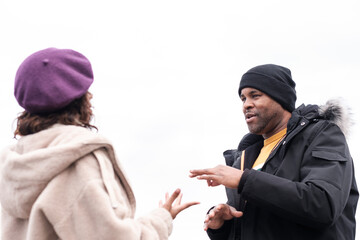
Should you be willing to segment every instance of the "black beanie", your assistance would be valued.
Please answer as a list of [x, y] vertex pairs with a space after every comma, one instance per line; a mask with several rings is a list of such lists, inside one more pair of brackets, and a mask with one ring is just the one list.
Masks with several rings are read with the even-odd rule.
[[254, 67], [247, 71], [242, 77], [240, 82], [240, 86], [238, 92], [240, 96], [243, 88], [249, 87], [257, 89], [263, 92], [268, 95], [277, 102], [285, 109], [291, 113], [295, 108], [296, 96], [295, 85], [296, 85], [291, 76], [291, 71], [287, 68], [280, 66], [272, 64], [267, 64]]

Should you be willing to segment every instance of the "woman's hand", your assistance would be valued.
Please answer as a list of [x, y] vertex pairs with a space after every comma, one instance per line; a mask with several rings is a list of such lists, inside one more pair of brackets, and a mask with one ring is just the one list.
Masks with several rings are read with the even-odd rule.
[[169, 197], [169, 195], [167, 192], [165, 196], [165, 201], [163, 204], [161, 200], [158, 207], [162, 207], [169, 211], [173, 219], [182, 211], [189, 207], [200, 203], [195, 201], [181, 204], [181, 201], [183, 194], [182, 194], [180, 189], [176, 189], [173, 194]]

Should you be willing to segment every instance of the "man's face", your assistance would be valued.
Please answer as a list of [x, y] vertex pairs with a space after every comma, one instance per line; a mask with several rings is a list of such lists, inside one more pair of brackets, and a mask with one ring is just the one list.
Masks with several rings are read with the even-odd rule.
[[243, 111], [248, 128], [250, 132], [255, 134], [262, 135], [266, 138], [271, 136], [277, 132], [281, 126], [284, 110], [280, 104], [275, 101], [266, 94], [256, 89], [252, 88], [243, 88], [240, 97], [243, 103]]

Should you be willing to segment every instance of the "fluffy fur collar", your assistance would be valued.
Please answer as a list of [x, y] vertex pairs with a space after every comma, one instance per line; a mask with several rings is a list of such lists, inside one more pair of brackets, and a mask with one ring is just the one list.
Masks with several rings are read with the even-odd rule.
[[320, 116], [329, 121], [332, 122], [338, 126], [346, 136], [348, 136], [350, 131], [351, 126], [354, 124], [352, 117], [352, 114], [350, 109], [344, 101], [343, 99], [332, 99], [328, 101], [327, 101], [325, 105], [319, 106], [319, 110], [318, 111]]

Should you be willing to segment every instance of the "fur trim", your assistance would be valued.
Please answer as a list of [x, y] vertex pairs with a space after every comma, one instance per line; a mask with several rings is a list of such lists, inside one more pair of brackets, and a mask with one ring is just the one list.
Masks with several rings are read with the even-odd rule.
[[346, 137], [349, 135], [351, 126], [354, 125], [354, 120], [353, 122], [351, 110], [347, 105], [343, 99], [339, 98], [340, 99], [332, 99], [326, 102], [326, 104], [319, 107], [319, 114], [325, 119], [337, 125], [342, 131]]

